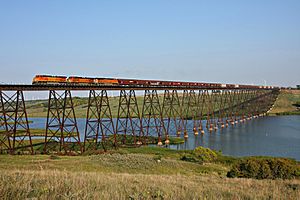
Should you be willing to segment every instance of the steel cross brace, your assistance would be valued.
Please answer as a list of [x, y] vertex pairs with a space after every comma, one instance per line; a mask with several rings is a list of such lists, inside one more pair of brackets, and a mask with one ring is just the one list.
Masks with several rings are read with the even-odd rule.
[[82, 152], [83, 150], [80, 139], [80, 135], [78, 129], [77, 122], [75, 114], [73, 100], [72, 101], [71, 91], [67, 90], [60, 94], [55, 91], [51, 90], [50, 92], [49, 90], [48, 108], [45, 138], [44, 153], [47, 153], [51, 151], [57, 152], [61, 152], [63, 149], [66, 154]]
[[31, 137], [28, 120], [23, 92], [24, 91], [17, 91], [10, 95], [5, 94], [3, 91], [0, 91], [0, 96], [1, 102], [0, 113], [2, 121], [0, 122], [2, 127], [5, 127], [1, 130], [0, 139], [0, 145], [1, 151], [5, 151], [14, 154], [27, 153], [34, 154], [33, 150]]
[[[89, 149], [93, 149], [95, 150], [99, 148], [100, 143], [105, 152], [106, 150], [106, 143], [110, 142], [114, 145], [116, 145], [116, 134], [110, 107], [108, 95], [106, 90], [101, 90], [99, 93], [94, 90], [89, 91], [89, 96], [87, 112], [85, 132], [84, 147], [85, 150]], [[113, 138], [108, 138], [109, 136], [113, 136]]]

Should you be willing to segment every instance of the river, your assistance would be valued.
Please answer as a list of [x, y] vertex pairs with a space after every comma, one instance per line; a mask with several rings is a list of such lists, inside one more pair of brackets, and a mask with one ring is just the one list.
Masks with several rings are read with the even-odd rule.
[[[231, 127], [220, 129], [215, 132], [209, 133], [207, 132], [203, 135], [194, 136], [193, 132], [189, 130], [189, 136], [187, 140], [184, 144], [176, 145], [171, 145], [170, 148], [175, 149], [193, 149], [198, 146], [202, 146], [217, 150], [221, 150], [225, 155], [238, 156], [250, 156], [254, 155], [284, 157], [289, 157], [300, 161], [300, 115], [298, 116], [285, 116], [267, 117], [256, 119], [235, 125], [235, 127]], [[30, 124], [30, 128], [45, 128], [45, 118], [30, 118], [34, 123]], [[82, 140], [85, 126], [85, 119], [78, 119], [77, 121]], [[192, 124], [192, 121], [188, 122]]]

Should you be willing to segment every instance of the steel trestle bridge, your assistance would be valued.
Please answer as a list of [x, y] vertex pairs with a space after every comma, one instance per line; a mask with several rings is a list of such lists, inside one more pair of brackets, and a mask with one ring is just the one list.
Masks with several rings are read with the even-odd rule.
[[[37, 141], [42, 145], [42, 153], [59, 152], [65, 153], [76, 152], [81, 153], [88, 150], [97, 150], [107, 142], [111, 142], [114, 146], [125, 145], [130, 137], [131, 145], [137, 146], [148, 144], [150, 137], [155, 137], [158, 145], [168, 144], [171, 136], [181, 136], [188, 137], [188, 132], [192, 132], [196, 135], [211, 132], [253, 119], [264, 116], [270, 111], [281, 89], [273, 87], [256, 87], [250, 86], [228, 87], [224, 84], [220, 85], [204, 84], [200, 86], [186, 86], [138, 85], [92, 85], [52, 84], [20, 85], [0, 85], [0, 153], [9, 153], [13, 154], [22, 153], [36, 153], [35, 146]], [[36, 135], [32, 134], [29, 125], [24, 97], [26, 91], [49, 91], [47, 114], [47, 121], [45, 125], [45, 130], [42, 134]], [[86, 108], [86, 120], [84, 138], [80, 138], [72, 95], [72, 91], [89, 91], [88, 103]], [[108, 91], [119, 91], [118, 113], [116, 118], [112, 116], [111, 105], [111, 100], [108, 95]], [[143, 95], [142, 102], [138, 102], [136, 91], [142, 91]], [[193, 123], [187, 123], [191, 119]]]

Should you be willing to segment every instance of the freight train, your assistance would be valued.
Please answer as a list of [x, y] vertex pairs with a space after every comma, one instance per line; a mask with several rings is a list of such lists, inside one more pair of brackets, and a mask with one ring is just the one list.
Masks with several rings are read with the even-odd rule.
[[[147, 86], [193, 86], [207, 88], [226, 88], [231, 89], [238, 88], [242, 88], [257, 89], [263, 86], [244, 85], [230, 84], [210, 83], [188, 82], [169, 81], [151, 80], [126, 79], [106, 78], [99, 78], [83, 77], [69, 76], [71, 77], [63, 76], [41, 75], [36, 75], [33, 79], [32, 84], [36, 85], [41, 84], [55, 84], [78, 85], [105, 85], [109, 86], [116, 85], [124, 85]], [[272, 87], [267, 87], [270, 88]]]

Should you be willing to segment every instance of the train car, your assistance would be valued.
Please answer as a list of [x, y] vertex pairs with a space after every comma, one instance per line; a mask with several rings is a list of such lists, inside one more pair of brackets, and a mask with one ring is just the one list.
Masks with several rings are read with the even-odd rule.
[[216, 86], [216, 87], [221, 88], [222, 86], [222, 84], [221, 83], [217, 83]]
[[151, 80], [147, 82], [147, 85], [153, 85], [157, 86], [162, 85], [161, 81], [153, 80]]
[[205, 88], [206, 84], [207, 83], [199, 83], [196, 85], [204, 88]]
[[189, 86], [189, 82], [179, 82], [181, 86]]
[[206, 83], [197, 83], [197, 86], [203, 87], [203, 89], [206, 85]]
[[171, 82], [171, 85], [174, 86], [181, 86], [183, 84], [180, 82]]
[[226, 84], [226, 87], [230, 89], [234, 88], [236, 86], [233, 84]]
[[195, 82], [189, 82], [189, 84], [188, 82], [189, 86], [195, 86], [199, 85]]
[[209, 87], [214, 88], [221, 88], [221, 84], [217, 83], [211, 83], [210, 82]]
[[129, 79], [116, 79], [118, 80], [118, 84], [121, 85], [131, 85], [146, 86], [157, 85], [155, 86], [162, 85], [163, 85], [163, 81], [153, 80], [145, 80]]
[[118, 84], [121, 85], [134, 85], [135, 83], [135, 81], [130, 79], [116, 79], [118, 80]]
[[82, 84], [84, 85], [89, 84], [93, 84], [94, 82], [94, 78], [83, 77], [79, 77], [71, 76], [72, 77], [68, 77], [67, 82], [71, 84]]
[[251, 89], [259, 89], [259, 86], [251, 85], [247, 86]]
[[147, 80], [135, 80], [136, 84], [136, 85], [140, 86], [144, 86], [147, 85], [145, 86], [150, 85], [150, 82]]
[[117, 79], [101, 78], [94, 78], [93, 80], [94, 84], [101, 85], [119, 85], [119, 83]]
[[165, 86], [172, 86], [172, 82], [170, 81], [159, 81], [161, 82], [160, 85]]
[[247, 89], [254, 89], [252, 85], [239, 85], [240, 88]]
[[36, 75], [33, 79], [32, 84], [66, 84], [67, 82], [67, 77], [65, 76], [59, 76], [43, 75]]

